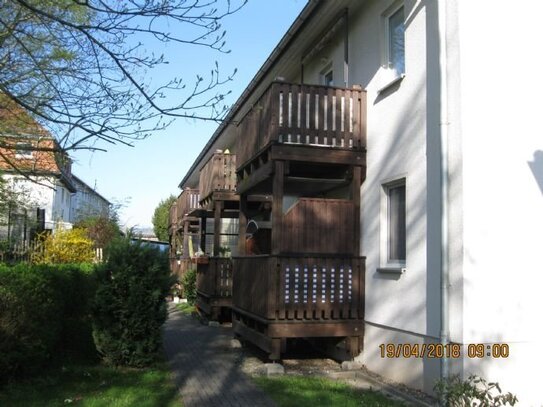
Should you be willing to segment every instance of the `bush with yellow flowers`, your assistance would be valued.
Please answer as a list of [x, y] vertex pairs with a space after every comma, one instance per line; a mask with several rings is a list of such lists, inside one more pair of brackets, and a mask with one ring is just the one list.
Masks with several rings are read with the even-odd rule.
[[89, 238], [85, 229], [81, 228], [76, 228], [67, 230], [58, 230], [53, 234], [49, 234], [44, 237], [40, 249], [36, 251], [33, 257], [33, 262], [43, 264], [78, 263], [86, 263], [94, 261], [95, 257], [94, 242]]

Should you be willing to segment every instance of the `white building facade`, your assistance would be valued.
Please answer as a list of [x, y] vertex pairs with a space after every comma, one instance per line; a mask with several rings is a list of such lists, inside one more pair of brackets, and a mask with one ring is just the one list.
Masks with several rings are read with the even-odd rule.
[[[439, 377], [456, 374], [466, 379], [473, 372], [517, 395], [521, 406], [543, 406], [537, 367], [543, 360], [540, 314], [543, 309], [543, 296], [539, 292], [543, 282], [538, 263], [543, 237], [543, 125], [539, 119], [543, 86], [532, 73], [543, 61], [537, 28], [543, 5], [535, 0], [522, 2], [449, 0], [312, 0], [308, 4], [230, 112], [229, 121], [218, 129], [182, 182], [183, 187], [197, 185], [198, 170], [215, 149], [235, 149], [236, 125], [271, 81], [281, 78], [287, 82], [346, 87], [361, 86], [367, 93], [367, 168], [361, 191], [361, 253], [366, 259], [364, 348], [359, 358], [371, 371], [430, 393]], [[438, 354], [386, 356], [386, 344], [396, 349], [441, 343], [460, 345], [461, 353], [444, 361]]]

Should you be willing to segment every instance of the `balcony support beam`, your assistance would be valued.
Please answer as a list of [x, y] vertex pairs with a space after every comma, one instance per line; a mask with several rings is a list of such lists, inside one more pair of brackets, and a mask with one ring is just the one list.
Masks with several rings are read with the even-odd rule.
[[272, 237], [271, 248], [272, 254], [278, 254], [281, 252], [282, 230], [282, 223], [283, 215], [282, 210], [284, 190], [284, 177], [285, 161], [275, 161], [274, 164], [273, 189], [272, 216]]
[[214, 237], [213, 256], [219, 256], [220, 243], [221, 219], [221, 215], [222, 211], [223, 201], [216, 201], [214, 211]]

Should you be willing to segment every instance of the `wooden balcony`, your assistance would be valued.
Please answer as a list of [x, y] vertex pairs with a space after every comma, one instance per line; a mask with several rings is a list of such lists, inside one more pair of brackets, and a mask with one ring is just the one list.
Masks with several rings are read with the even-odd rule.
[[194, 210], [199, 208], [200, 195], [199, 190], [193, 189], [184, 189], [180, 195], [177, 200], [177, 213], [178, 221], [181, 222], [185, 216]]
[[221, 312], [228, 312], [231, 306], [232, 296], [232, 284], [233, 270], [232, 259], [227, 257], [209, 257], [207, 264], [201, 260], [197, 266], [197, 276], [196, 285], [198, 298], [197, 305], [210, 319], [215, 320], [219, 319]]
[[236, 155], [221, 153], [215, 153], [202, 168], [200, 172], [199, 191], [200, 189], [200, 202], [204, 207], [206, 202], [210, 199], [211, 195], [216, 192], [220, 194], [233, 195], [236, 188]]
[[360, 89], [347, 89], [314, 85], [299, 85], [280, 82], [273, 82], [260, 98], [249, 113], [240, 121], [237, 149], [238, 170], [245, 167], [251, 160], [272, 144], [277, 143], [290, 145], [309, 146], [361, 151], [366, 148], [366, 93]]
[[286, 338], [305, 337], [342, 337], [349, 338], [349, 351], [352, 357], [359, 353], [363, 334], [365, 266], [365, 259], [361, 257], [325, 255], [311, 257], [280, 255], [235, 257], [233, 263], [236, 271], [233, 277], [234, 292], [232, 304], [234, 329], [236, 333], [243, 336], [271, 354], [271, 358], [276, 359], [280, 357], [282, 342]]

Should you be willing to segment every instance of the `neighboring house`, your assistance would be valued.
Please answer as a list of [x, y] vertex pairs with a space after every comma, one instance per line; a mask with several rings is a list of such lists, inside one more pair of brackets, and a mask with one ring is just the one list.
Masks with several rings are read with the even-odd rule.
[[76, 188], [76, 192], [72, 197], [70, 222], [75, 223], [86, 218], [93, 217], [108, 217], [111, 202], [109, 201], [79, 178], [72, 174], [71, 180], [72, 180]]
[[18, 208], [9, 209], [9, 214], [2, 214], [3, 220], [0, 226], [0, 239], [8, 238], [13, 241], [28, 241], [34, 232], [53, 231], [58, 227], [71, 228], [73, 223], [86, 214], [102, 214], [107, 213], [109, 202], [78, 178], [71, 174], [71, 160], [67, 154], [62, 152], [56, 140], [41, 126], [25, 112], [2, 98], [0, 108], [0, 169], [3, 179], [7, 181], [7, 187], [24, 202], [24, 209]]
[[[532, 73], [543, 63], [543, 55], [539, 51], [537, 2], [517, 3], [486, 1], [313, 0], [309, 2], [253, 79], [180, 183], [180, 188], [198, 189], [202, 169], [217, 149], [228, 149], [237, 156], [238, 192], [243, 200], [247, 191], [271, 194], [272, 245], [277, 245], [274, 235], [285, 239], [300, 230], [292, 227], [288, 235], [274, 229], [274, 218], [285, 217], [296, 202], [338, 198], [351, 200], [360, 211], [350, 221], [339, 223], [339, 212], [322, 212], [319, 221], [330, 220], [331, 227], [317, 237], [334, 245], [337, 229], [354, 227], [355, 243], [365, 261], [364, 301], [357, 310], [363, 314], [361, 360], [369, 369], [394, 380], [430, 392], [440, 376], [477, 374], [518, 395], [522, 405], [541, 406], [538, 369], [543, 361], [541, 320], [543, 275], [539, 269], [543, 224], [543, 125], [540, 120], [542, 84]], [[244, 292], [236, 294], [236, 264], [243, 260], [234, 260], [233, 310], [243, 316], [233, 322], [243, 327], [242, 335], [263, 347], [276, 346], [267, 333], [273, 313], [259, 316], [248, 310], [257, 299], [254, 295], [267, 280], [244, 282]], [[279, 269], [284, 283], [268, 301], [297, 301], [297, 274]], [[444, 359], [440, 351], [429, 354], [429, 344], [458, 344], [460, 352]], [[350, 192], [357, 169], [362, 168], [361, 185], [352, 196]], [[309, 314], [304, 312], [292, 320], [292, 324], [305, 321]], [[339, 301], [323, 288], [323, 301]], [[304, 229], [304, 214], [294, 225]], [[394, 344], [389, 355], [385, 345]], [[361, 133], [352, 137], [353, 128]]]

